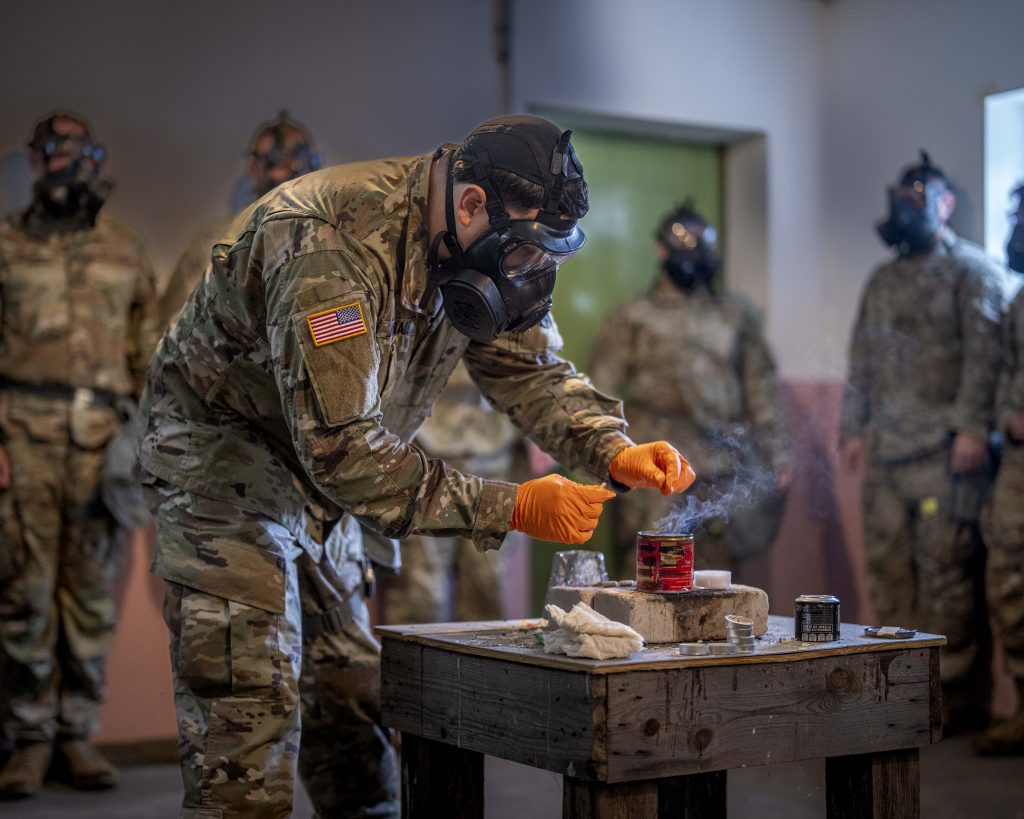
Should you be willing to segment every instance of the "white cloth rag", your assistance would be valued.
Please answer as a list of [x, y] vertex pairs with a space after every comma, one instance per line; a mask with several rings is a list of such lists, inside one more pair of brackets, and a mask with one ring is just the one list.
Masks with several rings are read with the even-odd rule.
[[644, 643], [641, 635], [629, 626], [609, 619], [580, 601], [568, 613], [556, 605], [548, 604], [546, 610], [549, 616], [560, 627], [543, 635], [545, 653], [563, 653], [569, 656], [596, 659], [605, 659], [625, 657], [641, 649]]

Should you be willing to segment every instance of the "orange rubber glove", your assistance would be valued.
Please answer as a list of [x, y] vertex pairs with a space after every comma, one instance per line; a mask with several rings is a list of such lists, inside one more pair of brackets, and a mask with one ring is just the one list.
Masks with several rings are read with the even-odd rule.
[[659, 441], [625, 448], [612, 459], [609, 470], [613, 479], [631, 488], [657, 488], [664, 496], [684, 491], [695, 481], [695, 473], [687, 461], [673, 446], [663, 441]]
[[568, 544], [579, 544], [589, 540], [596, 526], [605, 501], [615, 497], [615, 493], [600, 486], [578, 484], [556, 474], [551, 474], [519, 485], [511, 521], [510, 528], [524, 533], [539, 540]]

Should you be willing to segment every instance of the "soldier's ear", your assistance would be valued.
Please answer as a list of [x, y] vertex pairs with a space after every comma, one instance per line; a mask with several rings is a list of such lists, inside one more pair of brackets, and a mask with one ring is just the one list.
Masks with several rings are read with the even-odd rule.
[[39, 154], [29, 149], [26, 154], [29, 165], [36, 177], [42, 176], [45, 172], [45, 168], [39, 155]]
[[465, 227], [470, 226], [474, 219], [486, 218], [486, 195], [484, 191], [479, 185], [468, 183], [460, 190], [456, 189], [456, 220]]
[[956, 198], [955, 194], [952, 190], [947, 188], [940, 196], [938, 202], [938, 212], [939, 218], [943, 221], [948, 221], [955, 210], [956, 202]]

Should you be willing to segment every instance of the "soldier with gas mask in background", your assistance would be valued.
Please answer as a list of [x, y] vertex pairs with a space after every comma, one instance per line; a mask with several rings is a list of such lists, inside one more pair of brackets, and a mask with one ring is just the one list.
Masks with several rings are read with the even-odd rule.
[[[975, 739], [975, 749], [983, 755], [1024, 754], [1024, 502], [1024, 345], [1024, 289], [1013, 299], [1004, 321], [1003, 344], [1003, 361], [996, 401], [995, 423], [1004, 440], [1004, 447], [990, 502], [983, 511], [982, 522], [988, 554], [986, 588], [990, 619], [1001, 642], [1007, 671], [1014, 681], [1017, 695], [1017, 711], [1008, 722], [994, 726]], [[1011, 216], [1012, 232], [1006, 248], [1008, 267], [1017, 274], [1016, 286], [1024, 275], [1024, 185], [1013, 191], [1017, 206]]]
[[882, 240], [896, 252], [896, 257], [875, 269], [867, 283], [853, 331], [840, 434], [841, 457], [848, 469], [857, 472], [867, 461], [862, 493], [869, 593], [880, 624], [909, 626], [948, 637], [941, 659], [944, 719], [948, 731], [979, 729], [987, 723], [990, 697], [990, 638], [983, 598], [984, 549], [978, 531], [980, 504], [991, 480], [990, 431], [1000, 352], [1000, 325], [1009, 281], [1005, 271], [977, 246], [955, 235], [949, 225], [956, 201], [948, 178], [922, 150], [920, 162], [905, 169], [896, 187], [889, 190], [890, 216], [877, 227]]
[[[247, 152], [246, 177], [246, 191], [236, 207], [240, 208], [263, 196], [278, 185], [320, 168], [323, 160], [314, 149], [312, 139], [308, 129], [288, 117], [287, 111], [281, 111], [276, 120], [261, 125], [254, 135]], [[178, 312], [201, 277], [210, 261], [212, 247], [228, 229], [234, 218], [233, 214], [212, 220], [196, 230], [170, 276], [160, 301], [160, 316], [163, 326], [167, 326]]]
[[411, 534], [469, 537], [480, 551], [499, 548], [510, 529], [562, 544], [588, 541], [612, 491], [553, 475], [516, 485], [459, 472], [409, 442], [460, 359], [487, 400], [561, 462], [621, 490], [682, 492], [695, 477], [685, 460], [666, 442], [636, 445], [626, 436], [618, 402], [601, 395], [558, 354], [562, 342], [549, 311], [558, 267], [584, 245], [578, 221], [587, 211], [587, 188], [567, 131], [535, 117], [501, 117], [478, 126], [465, 141], [424, 155], [335, 166], [283, 184], [240, 214], [152, 359], [141, 413], [146, 423], [139, 456], [158, 534], [153, 571], [164, 580], [185, 791], [183, 816], [290, 817], [295, 777], [300, 772], [319, 816], [397, 816], [399, 809], [395, 755], [380, 716], [379, 653], [364, 600], [367, 563], [359, 523], [393, 539]]
[[27, 797], [39, 791], [55, 748], [75, 787], [104, 788], [117, 783], [117, 772], [86, 740], [95, 727], [105, 691], [104, 673], [116, 619], [114, 585], [121, 562], [114, 511], [104, 503], [102, 488], [106, 451], [142, 390], [145, 369], [158, 337], [153, 273], [147, 255], [135, 231], [99, 213], [113, 185], [100, 175], [105, 156], [81, 116], [58, 112], [36, 123], [28, 148], [37, 179], [30, 206], [0, 220], [0, 693], [4, 733], [16, 742], [16, 750], [0, 774], [0, 798]]
[[622, 576], [634, 576], [633, 547], [637, 532], [658, 525], [678, 531], [695, 527], [701, 532], [695, 557], [698, 568], [741, 570], [741, 563], [770, 547], [781, 517], [784, 490], [790, 481], [789, 459], [778, 401], [776, 369], [757, 311], [745, 298], [720, 291], [715, 278], [719, 270], [716, 229], [702, 218], [688, 201], [665, 217], [656, 234], [656, 253], [662, 269], [648, 293], [610, 314], [599, 330], [591, 373], [597, 388], [623, 398], [631, 432], [642, 439], [666, 439], [700, 465], [698, 479], [683, 508], [651, 493], [632, 493], [612, 509], [615, 542], [612, 560]]

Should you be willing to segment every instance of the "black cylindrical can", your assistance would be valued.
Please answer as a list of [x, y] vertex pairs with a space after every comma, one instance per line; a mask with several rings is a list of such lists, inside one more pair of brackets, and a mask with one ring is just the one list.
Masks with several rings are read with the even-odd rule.
[[794, 621], [795, 637], [803, 642], [828, 642], [840, 640], [840, 628], [839, 599], [832, 595], [801, 595], [795, 599], [795, 617]]

